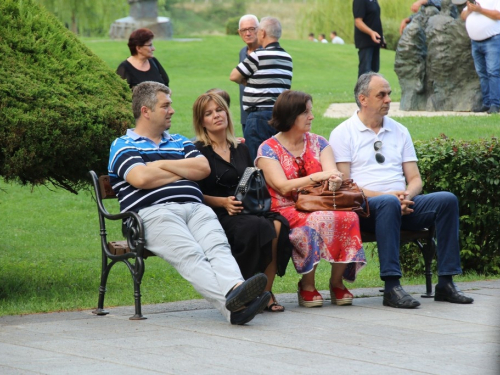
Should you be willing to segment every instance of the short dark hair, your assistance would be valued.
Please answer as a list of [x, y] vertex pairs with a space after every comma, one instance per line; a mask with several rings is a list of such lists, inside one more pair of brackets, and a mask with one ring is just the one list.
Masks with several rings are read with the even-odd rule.
[[160, 91], [170, 96], [171, 90], [167, 86], [161, 83], [149, 81], [145, 81], [137, 85], [133, 88], [132, 97], [132, 107], [133, 113], [135, 120], [139, 119], [141, 115], [141, 108], [145, 106], [153, 111], [155, 110], [155, 107], [158, 101], [158, 97], [157, 96]]
[[224, 90], [217, 88], [212, 88], [205, 92], [208, 93], [213, 93], [217, 94], [223, 98], [226, 102], [228, 107], [230, 107], [230, 97], [228, 93]]
[[142, 28], [136, 30], [131, 33], [129, 38], [128, 45], [130, 52], [133, 56], [137, 55], [137, 47], [144, 46], [146, 43], [154, 38], [154, 35], [152, 31], [146, 28]]
[[307, 110], [307, 101], [312, 101], [311, 95], [300, 91], [287, 90], [280, 94], [275, 103], [273, 109], [271, 119], [268, 124], [278, 131], [285, 132], [289, 131], [294, 124], [297, 117]]

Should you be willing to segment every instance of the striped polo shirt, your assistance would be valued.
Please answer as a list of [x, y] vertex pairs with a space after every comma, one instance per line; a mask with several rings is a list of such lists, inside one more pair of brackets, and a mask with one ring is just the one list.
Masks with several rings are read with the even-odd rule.
[[108, 169], [111, 185], [119, 200], [121, 212], [130, 211], [137, 212], [141, 209], [157, 204], [168, 202], [184, 203], [189, 202], [203, 203], [203, 195], [197, 183], [191, 180], [183, 179], [152, 189], [137, 189], [126, 181], [127, 174], [136, 166], [159, 160], [177, 160], [195, 157], [204, 157], [189, 139], [181, 135], [171, 135], [167, 132], [163, 133], [159, 146], [148, 138], [137, 135], [133, 130], [129, 129], [126, 135], [116, 139], [111, 145]]
[[244, 91], [243, 98], [243, 109], [250, 112], [252, 107], [272, 109], [277, 98], [283, 91], [291, 88], [293, 66], [291, 56], [280, 46], [278, 42], [268, 44], [265, 48], [259, 48], [249, 55], [245, 60], [238, 64], [237, 69], [247, 81]]

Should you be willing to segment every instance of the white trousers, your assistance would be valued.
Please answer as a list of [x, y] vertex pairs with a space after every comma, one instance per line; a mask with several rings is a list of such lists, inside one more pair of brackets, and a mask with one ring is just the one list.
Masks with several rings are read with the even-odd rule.
[[192, 284], [195, 289], [230, 321], [230, 313], [225, 307], [226, 295], [237, 283], [245, 281], [233, 256], [224, 231], [212, 209], [200, 203], [166, 203], [149, 207], [139, 211], [145, 227], [146, 248], [168, 262], [178, 271], [180, 275]]

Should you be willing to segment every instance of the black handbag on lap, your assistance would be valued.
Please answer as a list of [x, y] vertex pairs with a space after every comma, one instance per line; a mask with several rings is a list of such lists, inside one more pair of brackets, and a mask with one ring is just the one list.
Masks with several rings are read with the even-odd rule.
[[262, 171], [260, 169], [253, 167], [247, 167], [236, 188], [235, 194], [234, 195], [238, 201], [242, 202], [244, 208], [241, 213], [244, 214], [261, 214], [269, 211], [271, 204], [271, 197], [268, 191]]

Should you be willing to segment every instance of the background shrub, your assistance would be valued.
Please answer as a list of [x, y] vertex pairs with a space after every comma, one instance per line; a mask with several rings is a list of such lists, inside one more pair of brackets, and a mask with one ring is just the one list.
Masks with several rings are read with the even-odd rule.
[[232, 17], [227, 20], [226, 25], [226, 35], [239, 35], [238, 31], [239, 27], [239, 21], [240, 17], [238, 16], [236, 17]]
[[1, 0], [0, 5], [0, 54], [2, 58], [0, 65], [0, 115], [2, 122], [0, 129], [0, 174], [6, 181], [14, 180], [24, 184], [40, 185], [49, 182], [73, 192], [88, 183], [87, 171], [94, 168], [99, 173], [106, 173], [110, 143], [134, 123], [130, 109], [131, 92], [128, 85], [99, 58], [95, 55], [52, 15], [31, 0]]
[[[465, 271], [473, 270], [483, 274], [498, 274], [500, 270], [500, 197], [499, 193], [500, 183], [500, 147], [497, 137], [486, 140], [468, 141], [448, 139], [445, 135], [440, 138], [429, 141], [416, 141], [415, 145], [419, 162], [419, 167], [424, 183], [424, 192], [445, 191], [453, 192], [459, 198], [460, 210], [460, 237], [462, 265]], [[408, 247], [402, 257], [406, 261], [405, 268], [406, 272], [419, 271], [422, 264], [422, 258], [414, 248]]]

